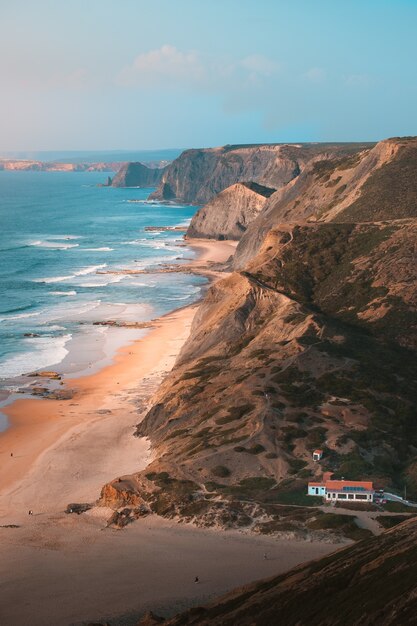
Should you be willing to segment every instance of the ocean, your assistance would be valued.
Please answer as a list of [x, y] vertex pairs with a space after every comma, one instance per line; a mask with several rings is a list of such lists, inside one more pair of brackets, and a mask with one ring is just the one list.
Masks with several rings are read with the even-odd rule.
[[145, 226], [187, 225], [195, 211], [195, 207], [146, 201], [152, 189], [99, 187], [107, 176], [98, 172], [60, 173], [56, 172], [19, 172], [1, 171], [0, 179], [0, 389], [14, 391], [21, 383], [20, 376], [39, 369], [56, 369], [69, 374], [82, 373], [93, 363], [101, 365], [108, 362], [117, 347], [144, 334], [144, 330], [118, 329], [93, 325], [100, 320], [147, 321], [199, 299], [205, 279], [187, 274], [157, 274], [135, 275], [96, 273], [129, 269], [148, 269], [163, 263], [180, 263], [193, 257], [193, 253], [181, 240], [181, 234], [167, 231], [144, 231]]

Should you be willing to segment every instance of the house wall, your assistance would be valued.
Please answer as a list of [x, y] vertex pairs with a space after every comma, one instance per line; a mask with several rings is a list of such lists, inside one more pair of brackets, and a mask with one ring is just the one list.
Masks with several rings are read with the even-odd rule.
[[327, 501], [343, 501], [350, 502], [354, 501], [361, 502], [368, 502], [373, 500], [373, 493], [367, 492], [360, 493], [356, 492], [350, 493], [352, 492], [347, 492], [343, 493], [339, 492], [329, 492], [325, 494], [325, 496]]
[[324, 486], [315, 487], [311, 486], [309, 486], [308, 489], [308, 495], [315, 496], [325, 496], [326, 491]]

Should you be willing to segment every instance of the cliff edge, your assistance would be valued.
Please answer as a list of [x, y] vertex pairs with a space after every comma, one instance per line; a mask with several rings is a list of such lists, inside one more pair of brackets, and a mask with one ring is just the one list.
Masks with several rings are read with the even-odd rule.
[[229, 239], [236, 240], [240, 239], [250, 223], [257, 217], [264, 207], [267, 199], [274, 193], [275, 189], [263, 186], [253, 182], [235, 183], [224, 190], [198, 211], [193, 217], [186, 234], [187, 238]]

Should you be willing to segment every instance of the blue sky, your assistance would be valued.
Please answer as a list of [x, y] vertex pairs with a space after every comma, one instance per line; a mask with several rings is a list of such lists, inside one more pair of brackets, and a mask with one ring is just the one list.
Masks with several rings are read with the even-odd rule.
[[0, 0], [0, 150], [50, 150], [135, 149], [212, 146], [226, 143], [377, 140], [388, 136], [417, 134], [417, 0], [117, 0], [9, 0]]

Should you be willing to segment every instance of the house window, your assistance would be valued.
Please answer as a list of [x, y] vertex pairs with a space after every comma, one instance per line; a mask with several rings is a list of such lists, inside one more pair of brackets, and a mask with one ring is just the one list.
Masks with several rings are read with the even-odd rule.
[[354, 499], [354, 494], [348, 494], [348, 499], [350, 499], [350, 500]]
[[315, 492], [317, 496], [319, 493], [319, 488], [315, 488]]
[[338, 499], [345, 499], [347, 498], [347, 494], [343, 494], [341, 493], [339, 494], [338, 495]]
[[367, 500], [368, 496], [366, 494], [362, 494], [356, 493], [358, 494], [354, 494], [356, 495], [356, 499], [359, 500]]

